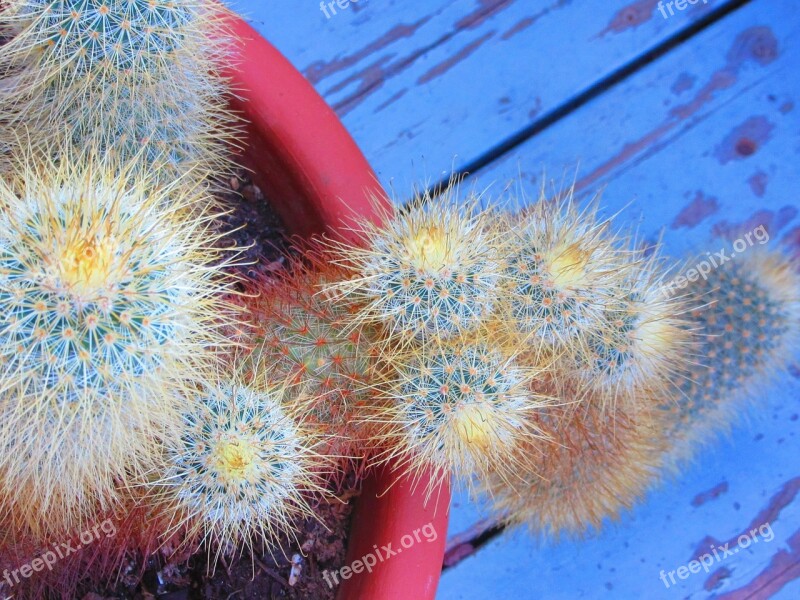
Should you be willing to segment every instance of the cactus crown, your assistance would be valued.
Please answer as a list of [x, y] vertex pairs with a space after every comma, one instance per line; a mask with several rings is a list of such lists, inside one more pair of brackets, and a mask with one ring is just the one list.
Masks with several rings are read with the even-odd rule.
[[312, 452], [313, 444], [282, 405], [283, 387], [243, 386], [231, 380], [201, 388], [185, 414], [180, 439], [168, 445], [165, 472], [159, 484], [168, 494], [180, 521], [187, 523], [194, 537], [210, 538], [219, 545], [218, 552], [224, 552], [227, 546], [243, 543], [251, 546], [254, 536], [262, 537], [267, 545], [274, 543], [279, 535], [289, 531], [294, 516], [311, 513], [304, 498], [305, 493], [316, 490], [312, 470], [318, 467], [321, 458]]
[[586, 346], [586, 335], [601, 328], [603, 308], [608, 304], [608, 289], [622, 274], [622, 253], [616, 249], [606, 232], [609, 224], [597, 222], [594, 209], [580, 213], [574, 205], [570, 194], [553, 202], [542, 199], [531, 208], [520, 215], [513, 229], [517, 234], [506, 271], [507, 289], [503, 296], [513, 327], [521, 334], [530, 338], [530, 343], [551, 347], [558, 353]]
[[663, 282], [667, 275], [657, 251], [646, 257], [640, 252], [632, 252], [626, 260], [625, 275], [616, 289], [611, 288], [600, 326], [596, 331], [589, 332], [584, 357], [578, 357], [583, 364], [578, 368], [584, 383], [589, 385], [602, 400], [609, 400], [614, 406], [621, 397], [630, 397], [647, 389], [651, 391], [662, 390], [670, 386], [676, 377], [685, 377], [692, 359], [692, 344], [690, 328], [685, 316], [688, 311], [684, 296], [665, 296]]
[[389, 420], [398, 430], [392, 433], [400, 437], [398, 451], [414, 466], [432, 466], [441, 477], [449, 473], [468, 482], [472, 475], [485, 476], [489, 470], [508, 472], [511, 468], [508, 464], [516, 443], [524, 437], [536, 434], [526, 424], [525, 417], [546, 404], [546, 399], [529, 390], [530, 375], [500, 353], [483, 342], [469, 344], [460, 342], [441, 346], [437, 345], [424, 349], [397, 369], [395, 386], [391, 395], [396, 399]]
[[383, 323], [390, 328], [392, 337], [405, 336], [421, 339], [432, 336], [446, 339], [464, 331], [474, 330], [485, 316], [491, 312], [495, 303], [501, 267], [498, 242], [487, 226], [486, 214], [476, 210], [478, 198], [473, 198], [466, 207], [456, 206], [451, 192], [442, 198], [420, 197], [409, 206], [391, 216], [384, 225], [363, 224], [365, 249], [341, 247], [341, 263], [353, 271], [355, 277], [340, 284], [341, 291], [365, 306], [357, 313], [364, 319]]

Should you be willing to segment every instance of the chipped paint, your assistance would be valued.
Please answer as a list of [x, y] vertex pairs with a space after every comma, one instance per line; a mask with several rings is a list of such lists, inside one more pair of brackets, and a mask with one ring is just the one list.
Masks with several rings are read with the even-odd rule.
[[765, 193], [768, 180], [768, 174], [759, 170], [748, 179], [748, 183], [755, 196], [762, 198]]
[[423, 85], [440, 76], [447, 72], [470, 56], [488, 40], [492, 38], [495, 33], [494, 31], [490, 31], [468, 44], [442, 62], [438, 64], [422, 75], [417, 80], [417, 85]]
[[684, 227], [689, 228], [693, 228], [708, 217], [718, 211], [719, 207], [718, 199], [714, 197], [707, 197], [699, 190], [695, 192], [695, 196], [691, 202], [684, 207], [671, 224], [671, 229], [676, 229]]
[[757, 152], [770, 138], [775, 126], [766, 116], [758, 115], [749, 118], [729, 132], [715, 150], [715, 155], [722, 165], [732, 161], [748, 158]]
[[624, 7], [616, 13], [606, 28], [599, 33], [598, 37], [601, 37], [610, 32], [618, 34], [629, 29], [635, 29], [652, 18], [659, 1], [660, 0], [639, 0]]
[[696, 508], [710, 501], [718, 499], [722, 495], [728, 492], [729, 486], [728, 481], [723, 481], [706, 491], [696, 495], [691, 502], [691, 505]]
[[686, 91], [690, 90], [695, 85], [696, 77], [686, 72], [682, 72], [674, 82], [671, 88], [672, 94], [679, 95]]

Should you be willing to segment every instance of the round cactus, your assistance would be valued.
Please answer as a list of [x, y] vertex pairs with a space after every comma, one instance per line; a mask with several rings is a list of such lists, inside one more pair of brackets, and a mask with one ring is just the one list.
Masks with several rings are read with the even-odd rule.
[[189, 532], [188, 539], [211, 540], [217, 547], [217, 557], [243, 544], [251, 547], [256, 540], [272, 546], [279, 535], [292, 531], [292, 518], [311, 514], [305, 495], [318, 489], [316, 482], [323, 458], [314, 451], [314, 438], [304, 433], [297, 421], [283, 404], [285, 388], [263, 383], [263, 377], [254, 385], [244, 385], [221, 376], [219, 383], [201, 387], [186, 411], [180, 436], [167, 444], [163, 478], [155, 485], [163, 489], [165, 500], [171, 504], [177, 523], [185, 525]]
[[563, 355], [574, 357], [580, 349], [587, 347], [589, 337], [604, 327], [604, 311], [613, 301], [609, 292], [624, 274], [628, 264], [623, 259], [624, 253], [615, 247], [615, 241], [607, 234], [608, 222], [597, 222], [594, 210], [580, 212], [569, 197], [550, 201], [542, 199], [521, 214], [509, 228], [515, 237], [511, 242], [511, 252], [505, 273], [506, 286], [502, 295], [506, 318], [512, 330], [541, 356], [557, 358]]
[[609, 289], [609, 298], [598, 329], [588, 333], [586, 347], [580, 348], [577, 376], [582, 385], [592, 389], [594, 400], [615, 406], [621, 398], [647, 397], [661, 390], [677, 390], [676, 381], [687, 374], [694, 349], [686, 315], [688, 310], [684, 296], [669, 294], [664, 283], [669, 274], [663, 267], [657, 252], [652, 252], [647, 258], [642, 252], [631, 252], [626, 260], [629, 264], [623, 270], [625, 275], [616, 288]]
[[0, 54], [0, 71], [14, 81], [0, 92], [0, 110], [8, 125], [4, 143], [37, 144], [44, 152], [63, 143], [73, 144], [73, 153], [88, 147], [90, 152], [108, 152], [119, 155], [124, 163], [137, 162], [143, 171], [166, 170], [155, 183], [166, 184], [200, 164], [209, 169], [220, 164], [220, 141], [228, 138], [230, 118], [223, 107], [224, 80], [217, 74], [227, 35], [218, 16], [225, 10], [210, 0], [9, 0], [0, 11], [0, 29], [10, 38]]
[[361, 320], [383, 323], [388, 329], [392, 338], [400, 337], [421, 339], [433, 337], [445, 339], [466, 331], [474, 330], [493, 309], [498, 291], [501, 267], [497, 236], [489, 229], [486, 214], [477, 210], [477, 198], [466, 205], [458, 207], [451, 192], [441, 198], [419, 197], [410, 205], [387, 216], [383, 224], [363, 223], [363, 247], [340, 247], [340, 262], [354, 273], [339, 286], [344, 296], [361, 304], [356, 317]]
[[696, 446], [714, 439], [718, 433], [726, 431], [749, 408], [745, 402], [772, 376], [786, 369], [800, 339], [800, 282], [796, 262], [777, 251], [758, 250], [754, 248], [711, 271], [707, 276], [690, 283], [687, 294], [696, 308], [691, 312], [689, 321], [701, 334], [697, 342], [697, 358], [689, 375], [684, 378], [679, 394], [667, 397], [660, 406], [673, 416], [671, 435], [676, 441], [672, 454], [677, 461], [690, 457]]
[[409, 463], [413, 469], [431, 468], [434, 472], [433, 485], [449, 474], [470, 484], [473, 477], [484, 479], [489, 472], [504, 473], [513, 476], [515, 448], [521, 441], [539, 435], [530, 418], [531, 414], [546, 404], [548, 399], [531, 391], [531, 374], [517, 366], [512, 359], [481, 342], [459, 342], [442, 346], [435, 344], [419, 348], [411, 358], [399, 361], [389, 395], [393, 400], [391, 407], [379, 409], [376, 419], [386, 425], [385, 436], [392, 442], [389, 454]]
[[493, 504], [493, 511], [510, 525], [526, 524], [533, 533], [558, 537], [563, 534], [580, 535], [600, 526], [604, 519], [617, 517], [622, 510], [630, 508], [658, 479], [663, 453], [666, 447], [665, 426], [659, 419], [662, 415], [655, 410], [603, 410], [601, 402], [590, 399], [580, 411], [566, 405], [552, 407], [537, 414], [536, 424], [547, 437], [523, 442], [517, 450], [515, 477], [492, 476], [484, 489]]
[[49, 165], [19, 173], [18, 194], [0, 182], [0, 379], [0, 468], [3, 495], [14, 516], [31, 525], [57, 531], [74, 526], [97, 507], [107, 508], [116, 496], [114, 477], [124, 482], [126, 474], [146, 466], [157, 437], [177, 421], [179, 377], [190, 375], [210, 360], [208, 348], [222, 342], [218, 329], [225, 308], [218, 296], [227, 289], [220, 252], [208, 249], [216, 237], [208, 231], [209, 216], [199, 209], [192, 218], [182, 213], [197, 200], [176, 190], [153, 193], [145, 180], [130, 189], [104, 167], [75, 170]]

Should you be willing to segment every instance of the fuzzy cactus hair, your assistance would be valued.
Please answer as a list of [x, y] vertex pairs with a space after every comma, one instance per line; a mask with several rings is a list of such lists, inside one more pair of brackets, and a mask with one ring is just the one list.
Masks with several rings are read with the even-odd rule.
[[380, 436], [388, 449], [379, 458], [408, 466], [411, 472], [433, 471], [428, 492], [433, 491], [445, 477], [452, 477], [471, 488], [494, 472], [513, 478], [516, 466], [513, 459], [517, 445], [543, 435], [531, 416], [550, 402], [550, 398], [533, 391], [532, 383], [536, 374], [519, 366], [511, 356], [481, 340], [471, 341], [462, 338], [443, 344], [433, 343], [409, 349], [407, 354], [394, 354], [390, 362], [395, 366], [381, 386], [386, 390], [387, 404], [375, 406], [369, 418], [383, 427]]
[[493, 476], [483, 489], [492, 504], [493, 512], [510, 525], [526, 524], [534, 534], [546, 536], [580, 536], [600, 527], [605, 519], [618, 517], [623, 510], [630, 509], [658, 479], [664, 450], [667, 446], [662, 412], [643, 407], [617, 406], [615, 410], [604, 410], [601, 402], [588, 400], [578, 411], [567, 405], [552, 407], [536, 415], [536, 426], [546, 434], [546, 438], [529, 440], [517, 449], [516, 478]]
[[302, 259], [290, 260], [285, 269], [271, 278], [256, 279], [247, 283], [245, 293], [238, 298], [250, 315], [251, 328], [245, 334], [252, 349], [253, 364], [270, 370], [273, 377], [284, 378], [293, 385], [286, 392], [305, 404], [304, 424], [323, 436], [326, 454], [341, 457], [343, 474], [351, 467], [363, 468], [362, 462], [370, 452], [371, 428], [360, 415], [376, 395], [371, 386], [372, 374], [376, 366], [376, 345], [379, 333], [369, 324], [352, 324], [354, 304], [332, 301], [328, 288], [345, 279], [350, 272], [332, 263], [328, 252], [317, 245], [306, 244], [302, 250]]
[[517, 335], [536, 356], [536, 362], [544, 364], [565, 357], [571, 360], [589, 347], [589, 338], [604, 329], [604, 311], [616, 303], [612, 292], [632, 267], [621, 247], [621, 241], [609, 232], [609, 222], [598, 220], [596, 204], [582, 211], [578, 209], [573, 199], [574, 190], [570, 189], [552, 199], [547, 199], [543, 191], [538, 202], [514, 216], [507, 226], [511, 250], [506, 266], [502, 297], [503, 321], [508, 323], [510, 332]]
[[34, 144], [44, 152], [70, 144], [74, 153], [88, 146], [116, 156], [123, 163], [132, 163], [145, 172], [157, 172], [155, 182], [162, 185], [195, 169], [205, 172], [223, 165], [222, 143], [231, 138], [233, 120], [224, 107], [225, 81], [219, 74], [222, 61], [230, 61], [231, 36], [223, 24], [224, 7], [210, 0], [8, 0], [0, 10], [0, 30], [9, 40], [0, 50], [0, 76], [7, 80], [0, 93], [0, 112], [4, 124], [0, 140], [12, 146]]
[[14, 518], [34, 529], [52, 533], [77, 530], [86, 517], [115, 504], [117, 482], [148, 466], [158, 440], [177, 421], [182, 379], [202, 370], [213, 357], [208, 349], [226, 343], [219, 330], [230, 310], [221, 299], [229, 288], [224, 255], [211, 247], [219, 236], [211, 232], [211, 216], [204, 209], [190, 210], [200, 201], [194, 191], [174, 185], [156, 192], [146, 179], [129, 188], [127, 175], [118, 179], [119, 168], [99, 164], [81, 168], [44, 162], [18, 168], [18, 191], [0, 182], [0, 444], [1, 499]]
[[651, 397], [664, 393], [674, 393], [687, 376], [692, 362], [696, 360], [693, 331], [687, 317], [689, 309], [685, 295], [666, 293], [666, 282], [671, 274], [659, 252], [658, 247], [649, 247], [642, 250], [630, 251], [624, 259], [626, 265], [617, 286], [608, 289], [609, 301], [602, 314], [601, 326], [595, 331], [589, 332], [586, 345], [577, 358], [577, 392], [588, 389], [594, 401], [613, 408], [620, 402], [634, 402], [637, 396]]

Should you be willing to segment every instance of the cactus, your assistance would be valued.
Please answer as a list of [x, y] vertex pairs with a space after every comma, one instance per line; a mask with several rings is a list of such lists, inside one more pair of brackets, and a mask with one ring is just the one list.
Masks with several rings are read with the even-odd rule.
[[448, 344], [433, 344], [415, 349], [409, 358], [395, 357], [396, 368], [386, 386], [392, 401], [390, 407], [378, 407], [373, 418], [385, 427], [383, 436], [392, 442], [387, 456], [409, 464], [413, 470], [432, 467], [431, 489], [449, 474], [471, 485], [474, 475], [483, 480], [491, 471], [513, 477], [515, 448], [521, 441], [540, 435], [529, 417], [547, 403], [549, 399], [531, 391], [532, 374], [516, 365], [512, 359], [484, 342], [459, 340]]
[[536, 424], [547, 437], [524, 441], [517, 450], [515, 478], [493, 475], [483, 489], [491, 500], [493, 512], [510, 525], [525, 524], [534, 534], [554, 536], [586, 534], [592, 528], [599, 528], [605, 518], [617, 518], [623, 509], [628, 509], [658, 480], [665, 444], [663, 414], [651, 409], [630, 410], [619, 406], [614, 411], [604, 410], [601, 402], [590, 398], [581, 410], [573, 410], [568, 406], [556, 406], [538, 413]]
[[635, 400], [637, 396], [649, 397], [665, 391], [674, 392], [678, 385], [675, 381], [686, 376], [693, 355], [692, 332], [686, 317], [688, 310], [685, 297], [678, 295], [666, 295], [664, 283], [669, 274], [655, 248], [649, 248], [644, 251], [630, 252], [625, 261], [624, 274], [616, 288], [609, 288], [609, 302], [602, 314], [601, 324], [597, 330], [588, 333], [586, 347], [579, 350], [577, 375], [580, 385], [592, 390], [594, 400], [613, 407], [622, 399]]
[[315, 453], [316, 439], [304, 431], [288, 407], [284, 405], [285, 387], [271, 384], [262, 376], [248, 385], [240, 384], [239, 377], [220, 374], [218, 380], [201, 386], [185, 412], [180, 436], [167, 442], [163, 476], [155, 485], [173, 512], [175, 522], [188, 530], [187, 540], [210, 540], [216, 547], [216, 558], [243, 544], [251, 548], [254, 540], [259, 539], [269, 547], [276, 542], [279, 535], [292, 532], [292, 518], [312, 514], [305, 495], [319, 490], [317, 482], [325, 458]]
[[548, 202], [544, 197], [507, 226], [512, 236], [510, 257], [506, 268], [503, 294], [504, 320], [508, 322], [511, 330], [529, 345], [542, 363], [565, 356], [572, 359], [589, 346], [589, 337], [602, 330], [604, 325], [604, 311], [615, 303], [611, 291], [625, 274], [630, 262], [624, 260], [624, 253], [616, 248], [615, 239], [607, 233], [608, 222], [597, 222], [596, 207], [580, 213], [574, 204], [571, 190], [564, 196]]
[[675, 465], [690, 457], [699, 445], [705, 444], [730, 428], [749, 408], [747, 402], [770, 378], [786, 369], [800, 339], [800, 280], [796, 262], [779, 251], [770, 251], [753, 248], [711, 271], [708, 275], [690, 283], [687, 293], [695, 307], [690, 316], [690, 322], [703, 333], [698, 342], [697, 357], [690, 374], [682, 382], [680, 393], [664, 399], [660, 407], [672, 416], [670, 435], [675, 441], [671, 456]]
[[0, 95], [0, 111], [7, 126], [0, 139], [13, 146], [34, 144], [42, 151], [72, 143], [72, 154], [83, 149], [117, 155], [121, 163], [136, 163], [143, 172], [159, 171], [156, 184], [168, 184], [200, 164], [206, 171], [222, 165], [220, 142], [229, 137], [231, 119], [223, 107], [224, 83], [217, 66], [225, 52], [227, 34], [218, 17], [224, 10], [210, 0], [10, 0], [0, 12], [0, 29], [11, 39], [0, 51], [0, 71], [9, 82]]
[[209, 231], [210, 216], [200, 209], [190, 218], [182, 210], [196, 203], [195, 196], [174, 188], [154, 193], [146, 180], [131, 188], [115, 176], [120, 170], [99, 165], [73, 169], [47, 163], [17, 172], [18, 194], [0, 182], [0, 379], [0, 466], [3, 500], [14, 516], [34, 529], [56, 532], [75, 529], [86, 516], [113, 505], [117, 496], [115, 479], [126, 482], [128, 474], [147, 467], [158, 437], [177, 421], [182, 376], [189, 377], [211, 359], [208, 348], [223, 342], [218, 329], [226, 309], [220, 298], [227, 288], [220, 252], [208, 248], [218, 236]]
[[328, 285], [344, 278], [347, 272], [329, 262], [325, 253], [316, 248], [307, 248], [302, 262], [297, 260], [288, 265], [284, 274], [275, 280], [252, 281], [241, 299], [252, 316], [254, 353], [258, 358], [257, 364], [266, 365], [273, 377], [285, 378], [293, 384], [288, 393], [305, 403], [303, 423], [324, 437], [325, 453], [342, 457], [345, 461], [364, 458], [369, 452], [370, 427], [359, 416], [373, 395], [370, 387], [375, 353], [373, 344], [378, 335], [368, 325], [349, 327], [353, 307], [345, 303], [331, 302], [324, 292]]
[[496, 235], [488, 226], [487, 213], [477, 210], [478, 198], [473, 198], [464, 206], [456, 205], [457, 188], [452, 188], [444, 196], [435, 200], [425, 193], [408, 205], [385, 217], [383, 224], [362, 223], [360, 231], [363, 237], [363, 247], [339, 246], [340, 263], [352, 271], [353, 275], [339, 285], [340, 292], [350, 300], [361, 304], [357, 316], [361, 321], [381, 323], [389, 329], [389, 339], [401, 338], [421, 340], [432, 336], [446, 339], [463, 332], [474, 330], [493, 309], [499, 286], [501, 253]]

